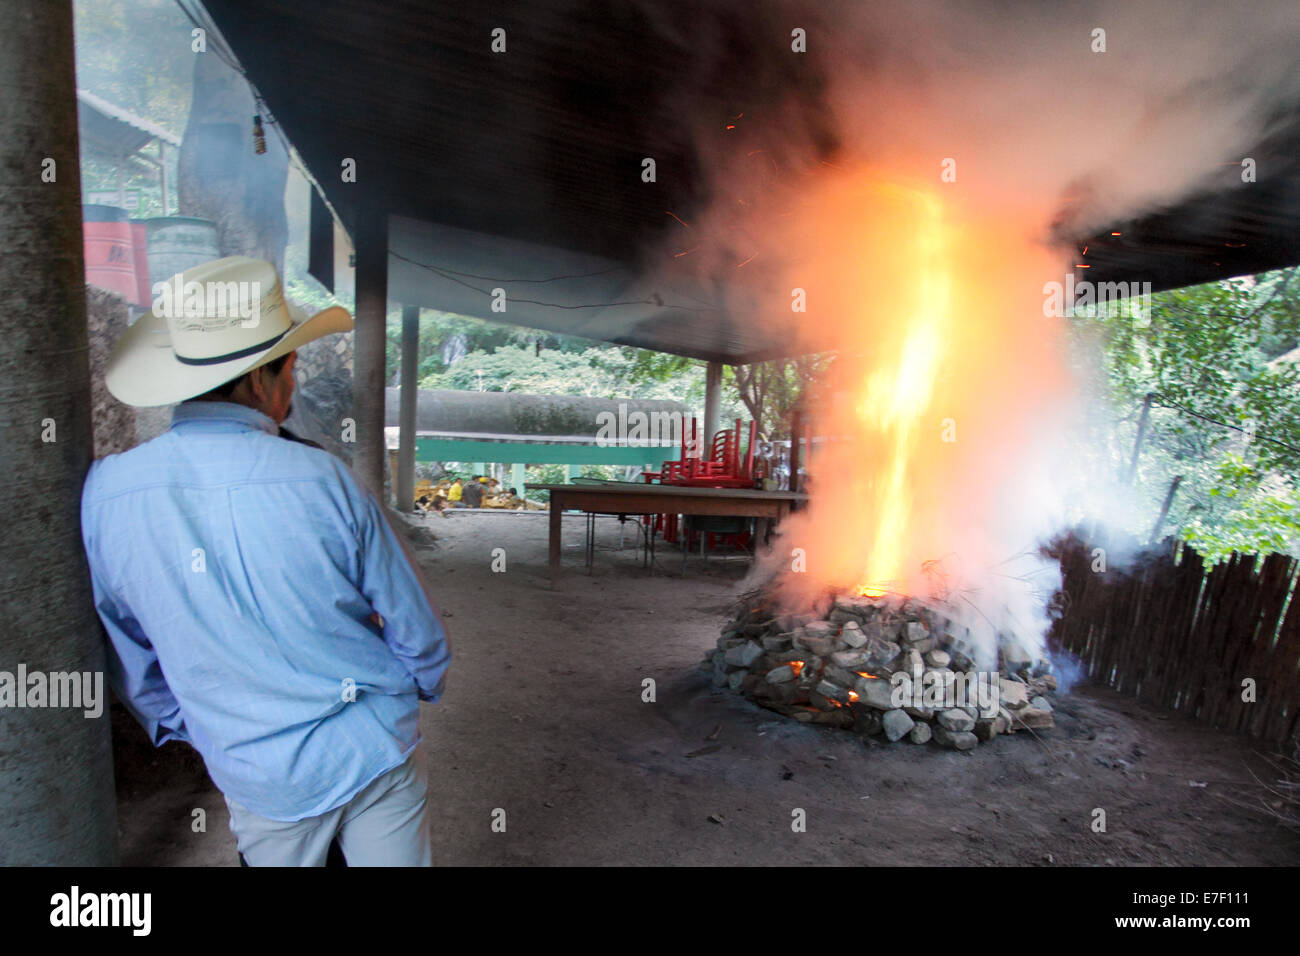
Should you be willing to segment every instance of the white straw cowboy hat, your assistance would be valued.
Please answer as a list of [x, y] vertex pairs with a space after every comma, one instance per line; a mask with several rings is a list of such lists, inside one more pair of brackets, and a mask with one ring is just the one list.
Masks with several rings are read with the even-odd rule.
[[168, 405], [201, 395], [324, 335], [352, 330], [353, 321], [345, 308], [331, 307], [310, 317], [286, 301], [276, 270], [270, 262], [243, 257], [229, 257], [199, 265], [153, 286], [154, 306], [120, 337], [107, 364], [105, 382], [110, 393], [126, 404], [141, 407]]

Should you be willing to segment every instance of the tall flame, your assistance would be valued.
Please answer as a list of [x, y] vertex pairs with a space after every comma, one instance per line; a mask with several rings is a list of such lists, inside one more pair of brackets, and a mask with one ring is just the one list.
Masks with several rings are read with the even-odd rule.
[[1043, 315], [1043, 286], [1060, 268], [1051, 250], [1033, 241], [1034, 228], [1017, 218], [1014, 196], [1003, 203], [984, 193], [977, 204], [950, 185], [909, 183], [868, 168], [831, 174], [801, 203], [785, 236], [796, 251], [787, 272], [791, 285], [806, 288], [809, 304], [804, 329], [840, 343], [836, 359], [812, 409], [811, 431], [819, 438], [809, 460], [812, 502], [788, 524], [782, 541], [807, 550], [807, 574], [790, 576], [789, 586], [812, 593], [827, 585], [874, 597], [891, 592], [928, 597], [954, 587], [982, 587], [1010, 554], [1035, 544], [1019, 514], [1032, 512], [1019, 484], [1052, 436], [1052, 416], [1069, 390], [1058, 320]]
[[916, 302], [908, 320], [906, 333], [898, 353], [863, 379], [863, 387], [854, 408], [862, 429], [878, 433], [878, 447], [887, 454], [874, 486], [871, 505], [879, 518], [871, 545], [866, 552], [860, 593], [873, 597], [885, 594], [888, 582], [902, 578], [907, 528], [913, 504], [909, 485], [925, 414], [929, 409], [944, 353], [944, 341], [951, 308], [951, 278], [944, 255], [946, 247], [941, 205], [936, 196], [883, 186], [883, 190], [915, 207], [916, 217], [910, 240], [915, 247], [916, 268], [927, 280], [916, 284]]

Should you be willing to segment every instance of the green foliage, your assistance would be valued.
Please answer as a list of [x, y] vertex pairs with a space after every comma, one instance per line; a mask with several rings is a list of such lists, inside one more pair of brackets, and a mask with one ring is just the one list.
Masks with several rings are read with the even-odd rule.
[[[502, 344], [469, 352], [449, 367], [443, 364], [440, 348], [420, 346], [421, 387], [453, 389], [575, 395], [608, 398], [653, 398], [691, 401], [691, 392], [703, 389], [703, 370], [698, 363], [686, 364], [676, 377], [644, 375], [646, 364], [637, 353], [643, 351], [606, 346], [589, 346], [579, 349], [541, 349], [513, 344]], [[451, 317], [462, 324], [476, 322], [462, 317]], [[389, 355], [395, 369], [398, 362], [395, 352]], [[444, 335], [448, 325], [431, 336]], [[482, 337], [468, 340], [481, 345]]]
[[1220, 500], [1222, 508], [1212, 521], [1199, 514], [1193, 517], [1182, 532], [1183, 537], [1211, 560], [1220, 560], [1233, 551], [1292, 551], [1300, 540], [1300, 494], [1293, 485], [1282, 479], [1261, 474], [1257, 466], [1236, 455], [1229, 454], [1218, 465], [1218, 480], [1208, 491], [1209, 496]]
[[1121, 414], [1119, 428], [1110, 435], [1110, 457], [1117, 476], [1125, 472], [1131, 457], [1144, 397], [1153, 394], [1147, 433], [1141, 447], [1136, 486], [1153, 520], [1175, 475], [1183, 476], [1164, 530], [1178, 529], [1183, 537], [1216, 558], [1234, 549], [1295, 551], [1300, 547], [1295, 476], [1300, 472], [1300, 363], [1280, 356], [1300, 343], [1300, 283], [1291, 269], [1153, 295], [1149, 315], [1131, 307], [1076, 315], [1075, 332], [1102, 345], [1106, 380], [1113, 403]]

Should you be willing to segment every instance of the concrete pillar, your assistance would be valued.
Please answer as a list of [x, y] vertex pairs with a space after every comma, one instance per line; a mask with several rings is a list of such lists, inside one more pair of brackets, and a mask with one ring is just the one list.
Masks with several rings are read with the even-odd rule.
[[399, 421], [400, 436], [395, 479], [397, 506], [402, 511], [413, 511], [416, 416], [418, 389], [418, 356], [419, 306], [407, 306], [403, 307], [402, 324]]
[[[7, 104], [0, 114], [0, 305], [5, 332], [0, 341], [0, 503], [7, 529], [0, 539], [0, 670], [13, 682], [21, 665], [28, 674], [57, 672], [98, 675], [103, 689], [99, 716], [87, 717], [83, 706], [0, 707], [0, 862], [9, 866], [101, 866], [117, 864], [116, 815], [103, 639], [93, 605], [80, 531], [80, 491], [92, 457], [92, 428], [84, 274], [72, 4], [67, 0], [0, 0], [0, 84]], [[27, 682], [15, 689], [26, 700]]]
[[356, 249], [356, 308], [354, 342], [353, 405], [356, 444], [352, 467], [364, 485], [383, 501], [385, 399], [388, 232], [387, 212], [366, 206], [359, 215]]
[[707, 364], [706, 373], [706, 384], [703, 431], [701, 446], [705, 449], [710, 448], [713, 437], [720, 427], [721, 388], [723, 366], [721, 362], [711, 361]]

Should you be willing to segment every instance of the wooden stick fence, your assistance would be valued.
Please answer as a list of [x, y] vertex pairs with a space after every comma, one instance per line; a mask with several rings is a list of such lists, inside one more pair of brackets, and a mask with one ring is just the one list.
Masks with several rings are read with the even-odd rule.
[[1300, 730], [1300, 602], [1294, 599], [1299, 561], [1276, 552], [1265, 557], [1232, 553], [1229, 559], [1207, 570], [1196, 551], [1171, 539], [1123, 567], [1106, 568], [1106, 556], [1116, 552], [1102, 544], [1072, 538], [1059, 548], [1063, 576], [1062, 615], [1052, 630], [1052, 643], [1078, 656], [1089, 679], [1163, 707], [1187, 713], [1207, 724], [1277, 744], [1290, 754]]

